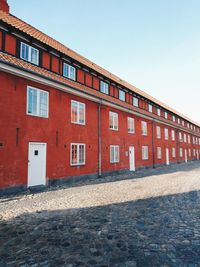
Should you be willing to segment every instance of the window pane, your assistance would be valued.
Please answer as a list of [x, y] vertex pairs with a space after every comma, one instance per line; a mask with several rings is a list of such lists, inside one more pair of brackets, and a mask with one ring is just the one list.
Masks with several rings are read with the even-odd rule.
[[84, 146], [85, 145], [79, 145], [79, 164], [83, 164], [85, 162], [84, 155], [84, 149], [85, 151]]
[[33, 114], [37, 114], [37, 90], [35, 89], [29, 88], [28, 93], [28, 113]]
[[78, 121], [78, 103], [73, 101], [71, 103], [71, 121], [75, 123], [79, 122]]
[[48, 94], [46, 92], [40, 91], [40, 98], [39, 111], [39, 115], [45, 117], [49, 116], [48, 115]]
[[24, 60], [28, 60], [28, 55], [29, 49], [28, 45], [27, 45], [23, 43], [21, 43], [21, 58], [26, 59]]
[[38, 65], [38, 50], [33, 48], [31, 48], [31, 62]]
[[69, 77], [69, 65], [65, 63], [63, 65], [63, 76], [70, 78]]
[[72, 145], [71, 150], [71, 154], [72, 152], [71, 156], [72, 164], [77, 164], [78, 162], [78, 160], [77, 155], [78, 157], [77, 152], [77, 145]]
[[80, 124], [84, 124], [85, 122], [84, 114], [85, 106], [84, 104], [80, 103], [79, 104], [79, 122]]
[[70, 69], [69, 72], [70, 70], [69, 77], [73, 80], [75, 80], [75, 68], [71, 66], [70, 65]]

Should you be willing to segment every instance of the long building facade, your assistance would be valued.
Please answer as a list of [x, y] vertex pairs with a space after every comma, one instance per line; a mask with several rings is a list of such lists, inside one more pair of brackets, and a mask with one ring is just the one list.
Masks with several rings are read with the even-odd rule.
[[173, 164], [195, 160], [199, 160], [200, 150], [200, 125], [161, 102], [83, 57], [50, 37], [9, 13], [9, 7], [6, 0], [0, 0], [0, 191], [4, 192], [25, 189], [32, 186], [47, 185], [66, 180], [78, 178], [83, 179], [87, 176], [97, 177], [110, 173], [130, 171], [134, 171], [140, 168], [154, 167]]

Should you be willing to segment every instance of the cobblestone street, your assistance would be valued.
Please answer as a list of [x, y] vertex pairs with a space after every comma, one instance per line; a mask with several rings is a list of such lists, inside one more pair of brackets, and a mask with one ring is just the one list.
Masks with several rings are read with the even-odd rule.
[[39, 193], [25, 193], [13, 196], [0, 198], [0, 267], [15, 266], [41, 266], [48, 267], [66, 266], [71, 267], [77, 266], [108, 267], [161, 266], [165, 267], [170, 266], [191, 267], [200, 266], [200, 162], [195, 162], [165, 167], [154, 170], [139, 171], [133, 174], [103, 178], [96, 181], [85, 181], [71, 187], [63, 186], [49, 188]]

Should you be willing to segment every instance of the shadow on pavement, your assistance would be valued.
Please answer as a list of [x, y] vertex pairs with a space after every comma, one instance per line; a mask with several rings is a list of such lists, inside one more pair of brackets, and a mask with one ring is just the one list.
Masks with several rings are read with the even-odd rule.
[[167, 196], [146, 199], [110, 205], [89, 208], [47, 211], [32, 213], [27, 213], [10, 221], [0, 221], [0, 266], [65, 266], [72, 267], [76, 266], [121, 267], [142, 266], [140, 267], [173, 266], [200, 266], [200, 191], [192, 191], [192, 192]]

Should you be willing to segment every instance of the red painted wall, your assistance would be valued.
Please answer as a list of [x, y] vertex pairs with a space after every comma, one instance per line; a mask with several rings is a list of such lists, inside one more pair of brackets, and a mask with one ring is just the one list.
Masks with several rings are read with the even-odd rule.
[[43, 50], [42, 57], [42, 66], [47, 69], [50, 69], [50, 54], [44, 51]]
[[6, 34], [5, 39], [5, 50], [8, 54], [9, 53], [13, 55], [16, 55], [16, 38], [10, 35], [11, 34]]
[[58, 73], [59, 73], [59, 58], [55, 56], [52, 56], [52, 71]]

